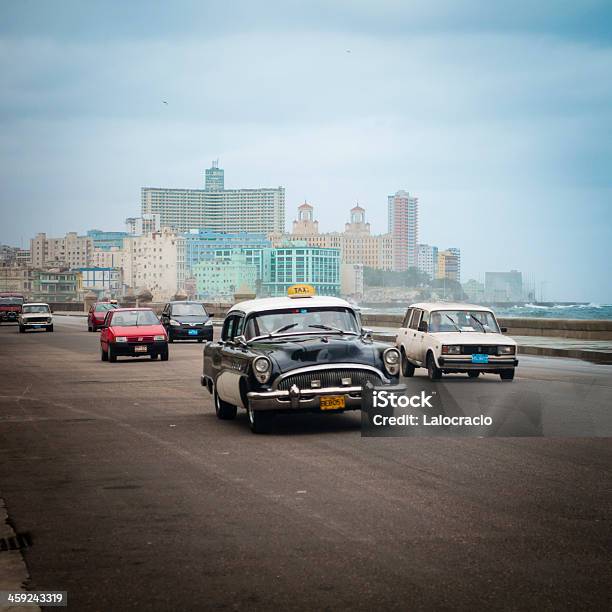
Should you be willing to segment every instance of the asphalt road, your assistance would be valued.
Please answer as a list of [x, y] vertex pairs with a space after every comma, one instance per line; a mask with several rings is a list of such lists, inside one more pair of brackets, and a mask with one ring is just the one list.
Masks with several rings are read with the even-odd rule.
[[603, 609], [609, 607], [611, 587], [612, 441], [606, 438], [546, 438], [540, 434], [567, 435], [591, 425], [590, 435], [600, 435], [612, 408], [612, 367], [568, 360], [523, 357], [516, 381], [502, 384], [491, 375], [472, 382], [465, 377], [450, 378], [439, 387], [457, 398], [456, 407], [473, 400], [479, 405], [545, 401], [538, 427], [514, 438], [361, 438], [359, 414], [281, 416], [270, 436], [251, 435], [244, 412], [233, 422], [217, 421], [207, 392], [199, 384], [201, 344], [173, 344], [169, 362], [140, 360], [100, 363], [97, 334], [87, 333], [84, 319], [56, 318], [55, 332], [19, 335], [15, 326], [0, 325], [0, 492], [16, 530], [31, 532], [34, 544], [23, 553], [31, 575], [30, 588], [68, 590], [69, 610], [87, 610], [338, 609]]

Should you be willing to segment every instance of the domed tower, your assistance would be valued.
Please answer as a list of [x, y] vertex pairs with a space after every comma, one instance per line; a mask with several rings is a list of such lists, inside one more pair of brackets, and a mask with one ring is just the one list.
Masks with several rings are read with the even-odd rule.
[[292, 233], [295, 235], [311, 235], [319, 233], [318, 225], [318, 221], [314, 220], [313, 207], [305, 201], [305, 202], [298, 207], [298, 219], [293, 221], [293, 228]]
[[370, 234], [370, 224], [365, 222], [365, 209], [358, 204], [350, 210], [350, 222], [345, 224], [345, 232], [352, 234]]

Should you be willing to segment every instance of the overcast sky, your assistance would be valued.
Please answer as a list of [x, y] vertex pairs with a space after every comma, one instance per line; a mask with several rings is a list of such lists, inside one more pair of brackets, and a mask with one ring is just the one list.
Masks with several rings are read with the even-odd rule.
[[518, 269], [544, 286], [544, 298], [612, 303], [610, 249], [612, 234], [612, 4], [608, 1], [468, 2], [348, 1], [216, 2], [33, 2], [23, 0], [0, 3], [0, 242], [26, 246], [36, 231], [56, 235], [93, 228], [122, 231], [125, 217], [139, 215], [141, 186], [202, 187], [204, 169], [219, 157], [227, 187], [285, 186], [288, 227], [303, 199], [313, 204], [322, 231], [341, 230], [355, 201], [364, 206], [374, 231], [385, 232], [387, 195], [404, 188], [420, 200], [420, 242], [462, 249], [462, 279], [484, 279], [484, 272]]

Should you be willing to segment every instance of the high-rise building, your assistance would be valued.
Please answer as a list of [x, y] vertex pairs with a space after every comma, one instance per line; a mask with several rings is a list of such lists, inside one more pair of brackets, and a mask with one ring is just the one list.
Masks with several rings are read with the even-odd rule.
[[438, 267], [438, 247], [425, 244], [418, 244], [417, 263], [417, 267], [419, 271], [428, 275], [430, 279], [434, 279], [437, 275]]
[[400, 190], [393, 195], [388, 196], [388, 228], [393, 240], [393, 271], [404, 271], [412, 267], [418, 267], [418, 198], [412, 196], [404, 190]]
[[451, 280], [460, 282], [460, 254], [459, 249], [447, 249], [438, 252], [438, 263], [437, 278]]
[[205, 170], [205, 191], [224, 191], [224, 170], [218, 167], [218, 159], [212, 162], [211, 168]]
[[57, 266], [65, 266], [71, 268], [87, 267], [91, 265], [94, 249], [94, 240], [88, 236], [78, 236], [76, 232], [69, 232], [62, 238], [48, 238], [45, 233], [40, 233], [30, 241], [30, 257], [31, 263], [34, 267]]
[[285, 192], [283, 187], [251, 189], [225, 189], [223, 169], [218, 168], [218, 164], [213, 164], [212, 168], [205, 170], [205, 189], [176, 189], [143, 187], [141, 191], [141, 201], [142, 215], [159, 214], [161, 226], [170, 227], [179, 232], [183, 232], [196, 228], [217, 232], [243, 232], [256, 233], [285, 232]]

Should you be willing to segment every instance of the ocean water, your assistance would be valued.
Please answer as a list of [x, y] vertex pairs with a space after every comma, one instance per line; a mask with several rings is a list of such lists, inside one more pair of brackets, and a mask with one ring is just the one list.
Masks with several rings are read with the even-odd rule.
[[[558, 304], [550, 306], [546, 306], [535, 304], [527, 304], [520, 306], [510, 306], [506, 307], [498, 306], [493, 308], [494, 312], [501, 317], [557, 318], [562, 319], [612, 319], [612, 304], [592, 304], [574, 305]], [[406, 308], [396, 307], [360, 307], [362, 312], [375, 314], [379, 313], [392, 314], [404, 314]]]

